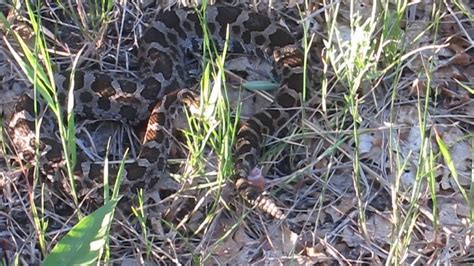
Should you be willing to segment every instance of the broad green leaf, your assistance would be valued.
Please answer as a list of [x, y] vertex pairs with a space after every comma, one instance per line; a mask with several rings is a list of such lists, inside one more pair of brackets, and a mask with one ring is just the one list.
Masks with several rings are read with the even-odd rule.
[[106, 242], [108, 230], [112, 221], [115, 209], [118, 199], [114, 199], [109, 201], [103, 206], [81, 220], [71, 230], [68, 234], [67, 234], [58, 242], [44, 262], [45, 266], [52, 265], [90, 265], [96, 263]]

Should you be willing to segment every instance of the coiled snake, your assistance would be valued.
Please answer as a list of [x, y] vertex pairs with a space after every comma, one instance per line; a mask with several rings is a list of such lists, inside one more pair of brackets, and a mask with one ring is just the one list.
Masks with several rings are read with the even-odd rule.
[[[204, 33], [199, 18], [193, 9], [175, 9], [159, 13], [141, 37], [138, 53], [141, 77], [137, 81], [95, 71], [75, 71], [74, 78], [75, 113], [78, 117], [90, 119], [112, 119], [135, 125], [141, 121], [148, 120], [148, 125], [138, 158], [134, 163], [126, 164], [125, 183], [129, 189], [128, 193], [136, 193], [137, 188], [144, 188], [145, 192], [154, 189], [161, 174], [166, 169], [166, 162], [170, 149], [170, 139], [166, 135], [166, 130], [173, 126], [173, 121], [182, 109], [198, 105], [198, 97], [190, 90], [184, 89], [188, 75], [184, 68], [186, 51], [192, 49], [202, 41]], [[277, 218], [282, 218], [283, 214], [271, 200], [263, 195], [245, 179], [256, 165], [260, 155], [265, 135], [273, 135], [284, 125], [295, 112], [295, 108], [300, 104], [300, 94], [304, 85], [303, 55], [296, 46], [294, 37], [287, 30], [271, 21], [267, 16], [228, 6], [210, 6], [206, 12], [208, 30], [216, 44], [221, 48], [225, 39], [228, 26], [230, 33], [230, 52], [255, 54], [273, 60], [273, 73], [280, 81], [279, 90], [271, 105], [242, 124], [238, 132], [234, 155], [235, 159], [235, 175], [232, 177], [241, 196], [255, 206]], [[31, 91], [22, 96], [16, 106], [9, 127], [13, 142], [18, 152], [24, 160], [33, 161], [35, 150], [35, 115], [34, 102]], [[45, 173], [58, 167], [63, 159], [62, 148], [55, 134], [57, 127], [50, 110], [44, 113], [40, 134], [40, 166]], [[61, 103], [66, 101], [66, 92], [69, 87], [69, 73], [56, 74], [55, 81]], [[47, 108], [44, 101], [38, 100], [40, 115]]]

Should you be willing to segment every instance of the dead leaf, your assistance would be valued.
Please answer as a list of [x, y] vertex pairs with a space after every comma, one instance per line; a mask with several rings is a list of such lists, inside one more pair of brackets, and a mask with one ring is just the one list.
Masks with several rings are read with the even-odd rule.
[[353, 248], [356, 247], [360, 246], [364, 241], [360, 236], [355, 233], [354, 232], [350, 227], [345, 227], [341, 234], [342, 239], [348, 246]]
[[387, 244], [391, 243], [391, 239], [390, 239], [393, 227], [391, 222], [385, 218], [377, 214], [375, 214], [367, 220], [366, 224], [368, 232], [373, 240], [378, 242], [380, 243]]

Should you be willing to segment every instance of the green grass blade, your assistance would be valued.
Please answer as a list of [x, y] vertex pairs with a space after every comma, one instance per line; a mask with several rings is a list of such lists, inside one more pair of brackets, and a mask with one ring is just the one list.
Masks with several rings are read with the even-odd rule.
[[444, 140], [440, 137], [439, 133], [438, 133], [435, 128], [435, 137], [441, 153], [446, 164], [446, 165], [450, 171], [453, 178], [458, 187], [458, 188], [469, 206], [471, 206], [471, 210], [470, 216], [471, 222], [474, 221], [474, 208], [472, 208], [474, 203], [472, 198], [470, 198], [465, 190], [460, 183], [458, 173], [455, 165], [451, 155], [449, 149]]

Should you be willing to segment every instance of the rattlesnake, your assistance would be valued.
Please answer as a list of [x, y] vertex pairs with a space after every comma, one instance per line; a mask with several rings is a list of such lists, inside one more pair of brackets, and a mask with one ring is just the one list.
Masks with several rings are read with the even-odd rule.
[[[137, 189], [144, 188], [145, 192], [155, 189], [158, 180], [166, 167], [166, 162], [170, 149], [170, 140], [165, 133], [173, 124], [174, 118], [186, 108], [198, 106], [198, 98], [192, 90], [184, 89], [188, 75], [184, 68], [186, 52], [200, 46], [203, 38], [203, 29], [196, 11], [192, 9], [177, 8], [172, 10], [160, 12], [146, 30], [140, 40], [138, 55], [141, 78], [134, 80], [96, 71], [75, 71], [74, 76], [75, 113], [79, 118], [119, 120], [132, 125], [148, 119], [148, 125], [138, 158], [134, 163], [126, 164], [124, 185], [129, 188], [122, 193], [136, 193]], [[206, 12], [207, 24], [210, 35], [218, 47], [222, 48], [228, 27], [230, 34], [230, 51], [240, 53], [248, 53], [272, 60], [274, 74], [281, 82], [279, 90], [272, 104], [243, 123], [238, 131], [234, 154], [235, 158], [235, 174], [232, 178], [240, 195], [255, 206], [277, 218], [283, 218], [283, 213], [271, 200], [263, 195], [245, 179], [255, 166], [260, 155], [265, 135], [273, 135], [286, 123], [295, 112], [295, 108], [300, 104], [300, 97], [304, 84], [303, 56], [291, 33], [264, 15], [234, 7], [217, 5], [208, 7]], [[33, 94], [29, 92], [22, 96], [16, 105], [15, 110], [9, 125], [9, 130], [15, 147], [22, 159], [33, 162], [35, 157], [35, 116]], [[46, 109], [45, 101], [38, 99], [40, 113], [43, 117], [40, 132], [40, 152], [39, 167], [45, 172], [52, 171], [61, 165], [64, 157], [61, 146], [55, 134], [57, 126], [51, 111], [42, 112]], [[62, 107], [66, 100], [67, 90], [70, 84], [70, 72], [56, 74], [55, 81]], [[90, 169], [90, 174], [100, 169]], [[102, 168], [93, 163], [91, 167]]]

